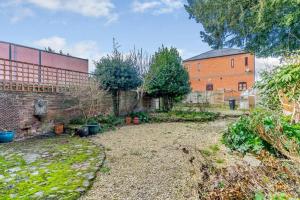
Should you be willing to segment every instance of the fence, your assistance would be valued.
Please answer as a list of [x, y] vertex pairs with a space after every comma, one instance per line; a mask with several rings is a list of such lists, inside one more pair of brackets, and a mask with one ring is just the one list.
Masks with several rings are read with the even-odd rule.
[[88, 84], [91, 74], [71, 70], [63, 69], [23, 62], [7, 60], [8, 59], [0, 59], [0, 90], [17, 90], [26, 91], [49, 92], [58, 92], [64, 88], [68, 88], [72, 86], [82, 86]]
[[221, 105], [223, 104], [231, 98], [233, 98], [239, 101], [240, 94], [235, 91], [223, 90], [214, 90], [216, 91], [212, 91], [194, 92], [190, 93], [187, 97], [184, 102], [187, 103], [207, 103], [217, 105]]

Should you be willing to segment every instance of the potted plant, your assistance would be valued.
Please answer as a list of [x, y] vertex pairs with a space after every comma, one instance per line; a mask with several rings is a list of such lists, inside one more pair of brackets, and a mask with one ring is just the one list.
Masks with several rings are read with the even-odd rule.
[[133, 112], [132, 114], [131, 112], [131, 116], [133, 120], [133, 124], [138, 125], [139, 123], [139, 117], [138, 113]]
[[100, 126], [96, 119], [92, 118], [91, 118], [87, 120], [87, 124], [88, 130], [90, 135], [92, 135], [96, 134], [100, 132]]
[[131, 116], [126, 116], [125, 119], [126, 125], [130, 125], [132, 121], [132, 120]]
[[81, 137], [87, 137], [89, 134], [89, 128], [87, 127], [81, 127], [83, 128], [79, 128], [75, 130], [76, 134], [80, 136]]
[[15, 133], [14, 131], [10, 131], [3, 129], [2, 131], [0, 128], [0, 143], [5, 143], [12, 142], [14, 138], [15, 134]]
[[139, 117], [137, 116], [136, 115], [133, 119], [133, 123], [136, 125], [140, 124], [139, 123]]
[[54, 121], [54, 131], [56, 135], [62, 135], [60, 134], [64, 133], [64, 118], [61, 116], [57, 116]]

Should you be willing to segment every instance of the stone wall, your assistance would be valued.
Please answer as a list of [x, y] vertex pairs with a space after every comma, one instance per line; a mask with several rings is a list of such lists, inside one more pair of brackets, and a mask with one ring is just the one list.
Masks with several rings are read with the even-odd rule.
[[[67, 122], [71, 119], [81, 115], [80, 111], [74, 105], [74, 99], [71, 97], [63, 94], [51, 93], [35, 93], [13, 92], [4, 92], [0, 91], [0, 129], [15, 130], [17, 139], [32, 137], [52, 130], [53, 128], [54, 121], [59, 118]], [[121, 114], [125, 114], [135, 110], [143, 110], [151, 108], [151, 98], [145, 98], [142, 102], [137, 101], [137, 96], [136, 92], [129, 91], [131, 92], [124, 92], [121, 94], [120, 107]], [[97, 105], [93, 109], [92, 115], [103, 114], [110, 114], [112, 111], [112, 101], [111, 96], [107, 94], [108, 95], [103, 96]], [[34, 106], [37, 99], [41, 99], [46, 102], [47, 108], [47, 114], [43, 117], [39, 117], [35, 116], [35, 110]]]

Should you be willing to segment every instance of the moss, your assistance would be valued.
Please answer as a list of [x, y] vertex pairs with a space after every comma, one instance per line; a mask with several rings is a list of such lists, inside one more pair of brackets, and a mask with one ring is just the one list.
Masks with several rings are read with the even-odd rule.
[[[0, 146], [0, 172], [5, 178], [0, 180], [0, 191], [2, 199], [42, 199], [46, 197], [49, 199], [77, 199], [88, 186], [83, 186], [83, 182], [89, 179], [86, 174], [92, 173], [95, 174], [101, 161], [99, 155], [101, 152], [100, 148], [86, 139], [74, 138], [63, 136], [62, 137], [35, 139], [3, 145]], [[37, 155], [37, 158], [29, 162], [25, 157], [32, 154]], [[84, 190], [78, 190], [78, 188], [84, 188]], [[37, 196], [38, 192], [43, 196]]]
[[212, 145], [209, 147], [210, 149], [213, 153], [217, 153], [220, 149], [218, 145], [216, 144], [214, 145]]
[[225, 162], [225, 160], [223, 159], [216, 159], [216, 163], [221, 164]]

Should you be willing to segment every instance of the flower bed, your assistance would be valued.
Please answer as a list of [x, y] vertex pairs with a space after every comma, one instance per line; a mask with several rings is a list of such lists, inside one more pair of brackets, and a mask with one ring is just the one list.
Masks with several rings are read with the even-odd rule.
[[219, 115], [218, 113], [209, 112], [205, 112], [187, 111], [169, 111], [171, 112], [152, 113], [150, 116], [150, 121], [153, 122], [201, 122], [212, 121], [216, 119]]

